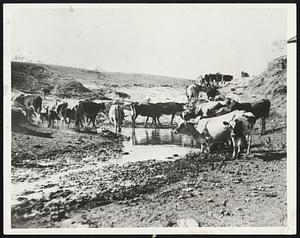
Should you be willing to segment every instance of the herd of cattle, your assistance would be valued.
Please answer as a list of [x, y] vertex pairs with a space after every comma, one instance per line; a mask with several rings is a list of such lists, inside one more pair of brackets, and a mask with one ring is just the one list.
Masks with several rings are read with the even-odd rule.
[[[269, 115], [271, 102], [265, 99], [255, 102], [247, 102], [241, 103], [235, 100], [219, 96], [218, 98], [210, 97], [207, 91], [208, 100], [199, 97], [199, 89], [197, 84], [192, 84], [186, 88], [187, 103], [170, 102], [160, 103], [141, 103], [135, 102], [125, 105], [119, 102], [110, 106], [108, 116], [111, 123], [113, 123], [116, 131], [120, 132], [125, 116], [124, 110], [129, 110], [132, 121], [132, 127], [136, 127], [136, 120], [139, 115], [146, 117], [145, 127], [147, 126], [148, 120], [151, 116], [153, 126], [161, 126], [159, 119], [162, 115], [171, 115], [171, 126], [175, 115], [179, 115], [182, 120], [174, 131], [175, 134], [178, 133], [186, 134], [193, 137], [201, 146], [201, 153], [206, 149], [209, 153], [213, 144], [223, 142], [228, 142], [232, 144], [234, 158], [240, 153], [242, 143], [247, 142], [247, 153], [250, 153], [251, 139], [255, 122], [262, 117], [262, 126], [261, 133], [265, 133], [266, 119]], [[42, 106], [42, 98], [38, 96], [22, 94], [12, 99], [12, 110], [21, 112], [28, 121], [32, 121], [33, 117], [36, 117], [37, 122], [48, 120], [48, 127], [53, 127], [56, 120], [69, 126], [71, 121], [75, 121], [75, 127], [83, 127], [83, 121], [95, 126], [96, 117], [100, 114], [106, 116], [104, 112], [106, 108], [104, 103], [97, 103], [89, 101], [79, 101], [76, 106], [69, 108], [67, 102], [60, 103], [56, 99], [52, 105], [46, 107]]]
[[211, 74], [206, 74], [205, 73], [204, 78], [201, 74], [198, 78], [201, 84], [204, 85], [208, 86], [209, 85], [215, 85], [224, 84], [231, 81], [233, 78], [233, 76], [231, 75], [224, 75], [219, 73], [213, 74], [209, 73]]

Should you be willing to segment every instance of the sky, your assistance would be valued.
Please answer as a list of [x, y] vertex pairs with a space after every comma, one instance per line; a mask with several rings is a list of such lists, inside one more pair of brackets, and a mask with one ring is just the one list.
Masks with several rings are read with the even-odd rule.
[[92, 69], [98, 68], [105, 71], [154, 74], [194, 79], [201, 74], [217, 72], [236, 75], [242, 71], [247, 71], [251, 75], [256, 75], [262, 72], [271, 60], [285, 53], [285, 45], [280, 49], [280, 40], [287, 41], [287, 8], [255, 7], [242, 8], [236, 5], [230, 5], [219, 7], [215, 5], [135, 5], [102, 5], [87, 7], [76, 5], [71, 5], [28, 7], [13, 7], [5, 9], [6, 25], [10, 30], [11, 50], [12, 58], [21, 55], [28, 59], [56, 65], [71, 66]]

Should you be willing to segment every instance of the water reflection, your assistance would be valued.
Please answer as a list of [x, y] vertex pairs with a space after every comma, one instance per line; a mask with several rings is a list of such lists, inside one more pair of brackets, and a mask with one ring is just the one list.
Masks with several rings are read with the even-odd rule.
[[197, 145], [196, 141], [191, 138], [191, 137], [179, 134], [174, 134], [172, 130], [173, 129], [157, 129], [137, 128], [124, 128], [123, 134], [131, 137], [131, 143], [133, 146], [140, 145], [173, 145], [189, 147], [197, 147]]

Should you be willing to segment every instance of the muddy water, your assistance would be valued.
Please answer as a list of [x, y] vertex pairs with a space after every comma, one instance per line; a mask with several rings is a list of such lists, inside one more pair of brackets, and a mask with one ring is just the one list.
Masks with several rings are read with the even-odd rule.
[[[58, 190], [61, 182], [64, 176], [70, 173], [83, 173], [86, 171], [94, 170], [112, 164], [122, 165], [126, 163], [131, 162], [150, 160], [173, 160], [191, 152], [199, 152], [197, 144], [192, 138], [182, 135], [173, 133], [171, 129], [154, 129], [138, 128], [134, 129], [130, 128], [122, 128], [122, 134], [130, 139], [123, 141], [123, 153], [118, 157], [112, 157], [106, 161], [102, 161], [92, 156], [82, 158], [81, 162], [75, 162], [73, 158], [66, 158], [66, 163], [71, 166], [61, 170], [60, 172], [45, 176], [37, 177], [35, 181], [30, 181], [26, 180], [22, 182], [12, 183], [12, 205], [18, 204], [25, 198], [29, 199], [32, 198], [38, 199]], [[31, 173], [34, 171], [22, 170], [17, 173], [26, 175], [27, 173]]]
[[131, 138], [129, 141], [123, 141], [124, 150], [123, 148], [124, 153], [122, 157], [117, 160], [121, 163], [154, 159], [157, 160], [165, 160], [182, 156], [186, 154], [191, 152], [195, 152], [199, 151], [197, 143], [190, 137], [178, 134], [174, 134], [171, 129], [156, 129], [136, 128], [138, 129], [130, 128], [122, 128], [122, 134]]

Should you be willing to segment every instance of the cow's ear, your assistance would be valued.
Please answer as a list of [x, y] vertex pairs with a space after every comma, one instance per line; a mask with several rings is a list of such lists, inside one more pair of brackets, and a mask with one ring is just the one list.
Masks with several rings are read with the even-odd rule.
[[223, 124], [226, 126], [230, 125], [229, 124], [229, 122], [225, 121], [223, 121]]

